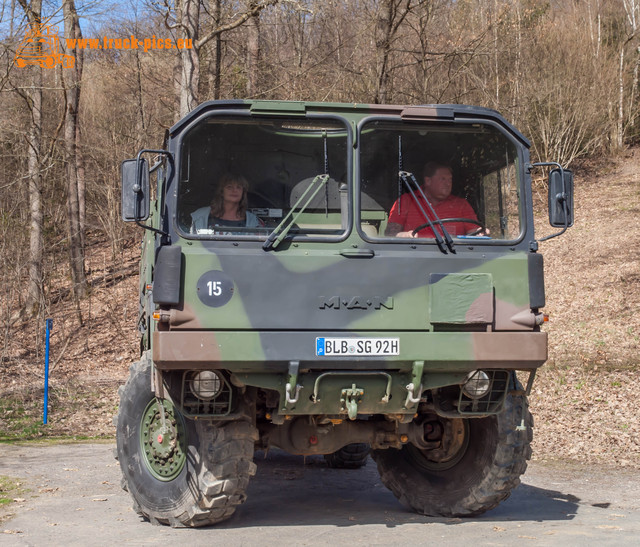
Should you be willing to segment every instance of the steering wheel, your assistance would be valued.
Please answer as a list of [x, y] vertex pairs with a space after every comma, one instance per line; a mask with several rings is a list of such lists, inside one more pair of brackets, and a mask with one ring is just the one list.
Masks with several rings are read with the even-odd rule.
[[[466, 235], [471, 236], [477, 235], [482, 232], [486, 232], [486, 227], [482, 223], [477, 220], [468, 218], [446, 218], [439, 221], [440, 222], [445, 223], [461, 222], [475, 224], [479, 228]], [[432, 224], [435, 226], [439, 223], [435, 220], [430, 223], [424, 223], [416, 228], [412, 232], [412, 236], [415, 237], [418, 232]]]

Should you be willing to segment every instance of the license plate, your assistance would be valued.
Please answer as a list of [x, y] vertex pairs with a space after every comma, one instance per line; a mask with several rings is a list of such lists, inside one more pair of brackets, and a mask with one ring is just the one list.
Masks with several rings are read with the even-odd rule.
[[345, 355], [362, 356], [376, 356], [399, 355], [399, 338], [330, 338], [318, 337], [316, 340], [316, 356], [341, 356]]

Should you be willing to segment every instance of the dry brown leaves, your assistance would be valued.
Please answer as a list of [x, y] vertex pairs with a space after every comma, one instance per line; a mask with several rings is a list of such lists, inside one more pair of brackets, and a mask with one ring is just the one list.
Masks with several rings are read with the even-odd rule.
[[[530, 401], [536, 420], [534, 453], [537, 458], [554, 457], [593, 462], [606, 462], [640, 467], [640, 429], [635, 401], [640, 391], [640, 378], [638, 374], [640, 338], [640, 208], [640, 149], [629, 150], [622, 158], [608, 158], [598, 166], [576, 171], [575, 224], [565, 235], [541, 244], [540, 252], [544, 253], [547, 303], [545, 310], [552, 318], [545, 329], [549, 334], [549, 361], [538, 375]], [[547, 219], [539, 219], [539, 232], [551, 233], [544, 225]]]
[[66, 272], [58, 272], [60, 279], [52, 281], [52, 305], [45, 317], [53, 319], [50, 341], [49, 404], [48, 426], [36, 427], [43, 422], [45, 330], [44, 317], [14, 325], [0, 368], [0, 433], [15, 435], [23, 428], [25, 436], [56, 436], [61, 435], [102, 436], [114, 434], [112, 418], [117, 409], [117, 387], [126, 381], [129, 364], [137, 357], [138, 339], [136, 328], [138, 309], [138, 275], [139, 243], [133, 240], [127, 243], [123, 252], [113, 259], [109, 245], [104, 241], [94, 239], [87, 249], [86, 260], [90, 288], [88, 296], [79, 303], [82, 322], [80, 326], [77, 307], [68, 294]]

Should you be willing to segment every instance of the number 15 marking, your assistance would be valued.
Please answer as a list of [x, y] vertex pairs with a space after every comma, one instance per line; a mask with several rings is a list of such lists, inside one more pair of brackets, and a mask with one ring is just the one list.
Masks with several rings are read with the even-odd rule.
[[207, 284], [209, 295], [210, 296], [220, 296], [222, 293], [222, 283], [219, 281], [209, 281]]

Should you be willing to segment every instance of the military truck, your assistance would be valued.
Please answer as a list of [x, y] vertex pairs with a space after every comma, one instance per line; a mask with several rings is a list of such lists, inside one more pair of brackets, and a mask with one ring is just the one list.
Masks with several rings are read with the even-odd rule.
[[[167, 132], [163, 149], [149, 149], [122, 163], [122, 218], [144, 227], [140, 276], [140, 356], [121, 391], [117, 427], [117, 455], [135, 510], [149, 521], [174, 526], [206, 526], [227, 519], [245, 499], [249, 479], [255, 474], [254, 451], [276, 447], [295, 455], [324, 455], [330, 467], [359, 468], [372, 456], [384, 485], [405, 505], [423, 515], [447, 517], [476, 516], [498, 505], [517, 486], [530, 458], [533, 422], [526, 402], [537, 370], [547, 360], [547, 334], [543, 331], [545, 296], [542, 260], [534, 230], [531, 170], [548, 171], [548, 204], [552, 238], [573, 224], [573, 174], [556, 163], [530, 164], [529, 141], [493, 109], [456, 105], [405, 106], [233, 100], [203, 103]], [[451, 228], [461, 218], [438, 218], [422, 190], [422, 167], [428, 161], [447, 163], [453, 175], [453, 194], [468, 201], [476, 214], [473, 231], [456, 235]], [[211, 221], [196, 226], [194, 212], [209, 207], [219, 193], [218, 183], [225, 172], [239, 174], [248, 182], [243, 189], [244, 215], [258, 220], [228, 227]], [[402, 195], [425, 204], [420, 211], [432, 237], [390, 236], [387, 229], [392, 205]]]

